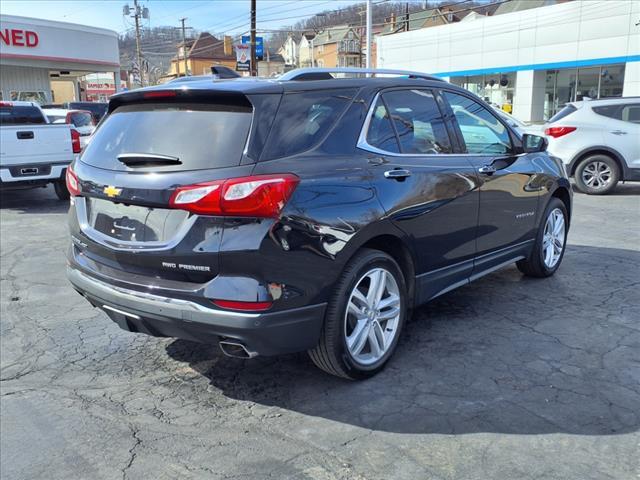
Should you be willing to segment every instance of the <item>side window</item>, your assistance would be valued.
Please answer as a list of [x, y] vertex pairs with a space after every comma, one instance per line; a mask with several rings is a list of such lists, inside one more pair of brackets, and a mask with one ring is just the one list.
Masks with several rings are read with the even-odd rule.
[[384, 93], [382, 97], [388, 107], [390, 116], [398, 135], [401, 153], [410, 154], [438, 154], [451, 152], [451, 143], [440, 111], [432, 92], [428, 90], [398, 90]]
[[497, 118], [479, 103], [465, 96], [450, 92], [443, 92], [452, 109], [466, 145], [467, 152], [473, 154], [505, 154], [513, 150], [508, 130]]
[[392, 126], [390, 117], [386, 107], [380, 97], [376, 104], [374, 112], [371, 118], [367, 135], [367, 143], [372, 146], [388, 152], [396, 153], [400, 152], [396, 136]]
[[640, 124], [640, 104], [624, 104], [620, 105], [609, 105], [597, 107], [593, 107], [593, 111], [598, 114], [610, 118], [633, 123]]
[[356, 93], [356, 89], [336, 89], [316, 91], [290, 93], [284, 94], [270, 133], [264, 153], [261, 160], [266, 160], [294, 155], [310, 149], [315, 146], [322, 140], [349, 105]]

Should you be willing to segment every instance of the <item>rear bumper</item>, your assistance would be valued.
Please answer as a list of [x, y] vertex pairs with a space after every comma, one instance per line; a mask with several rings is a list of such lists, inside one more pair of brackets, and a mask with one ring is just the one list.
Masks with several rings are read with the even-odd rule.
[[[35, 164], [30, 164], [11, 166], [0, 168], [0, 184], [3, 187], [15, 188], [32, 186], [36, 186], [49, 183], [63, 178], [66, 169], [71, 162], [50, 164], [45, 163]], [[22, 173], [22, 169], [26, 172], [36, 172], [34, 173]]]
[[162, 337], [173, 337], [208, 343], [217, 343], [222, 337], [236, 340], [245, 345], [247, 349], [260, 355], [273, 355], [307, 350], [315, 346], [318, 342], [326, 304], [321, 304], [283, 311], [262, 313], [245, 313], [210, 308], [194, 302], [116, 286], [95, 278], [70, 265], [67, 269], [68, 278], [74, 287], [94, 306], [102, 309], [124, 330]]

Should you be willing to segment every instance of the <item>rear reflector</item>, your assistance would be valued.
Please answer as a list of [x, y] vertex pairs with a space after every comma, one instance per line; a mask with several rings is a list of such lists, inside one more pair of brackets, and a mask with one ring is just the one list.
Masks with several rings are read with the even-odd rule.
[[72, 149], [73, 153], [81, 153], [82, 147], [81, 149], [80, 137], [80, 133], [76, 130], [71, 128], [70, 133], [71, 131]]
[[272, 302], [248, 302], [225, 300], [211, 300], [217, 306], [226, 309], [244, 311], [263, 311], [267, 310], [272, 306]]
[[70, 164], [66, 170], [66, 182], [67, 188], [71, 196], [78, 196], [81, 192], [79, 184], [78, 178]]
[[189, 211], [197, 214], [223, 216], [234, 216], [270, 218], [277, 217], [295, 189], [299, 181], [298, 177], [292, 174], [276, 174], [235, 178], [179, 187], [174, 192], [170, 200], [170, 207]]
[[554, 138], [558, 138], [570, 133], [576, 130], [576, 127], [562, 126], [557, 127], [549, 127], [545, 129], [544, 134], [550, 136]]
[[163, 98], [176, 97], [176, 92], [172, 90], [161, 90], [159, 91], [152, 91], [144, 92], [143, 94], [143, 98], [145, 99], [156, 98]]

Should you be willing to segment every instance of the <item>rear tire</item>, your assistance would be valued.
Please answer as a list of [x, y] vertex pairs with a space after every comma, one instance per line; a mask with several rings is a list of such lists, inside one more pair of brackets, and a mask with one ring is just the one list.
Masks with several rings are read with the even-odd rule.
[[609, 193], [615, 188], [620, 178], [620, 169], [616, 161], [612, 158], [606, 155], [600, 154], [596, 154], [583, 159], [577, 166], [574, 175], [574, 179], [580, 191], [590, 195], [600, 195]]
[[556, 197], [552, 197], [544, 211], [533, 248], [528, 258], [516, 262], [517, 267], [524, 275], [539, 278], [544, 278], [553, 275], [561, 264], [566, 248], [566, 241], [568, 229], [568, 214], [564, 203]]
[[70, 194], [67, 188], [65, 180], [58, 180], [53, 183], [55, 192], [58, 199], [64, 201], [69, 200], [70, 196]]
[[363, 249], [350, 260], [337, 283], [327, 308], [325, 320], [318, 345], [308, 352], [311, 359], [318, 367], [330, 374], [354, 380], [368, 378], [381, 371], [394, 353], [407, 313], [407, 290], [404, 276], [400, 268], [393, 258], [382, 252], [370, 249]]

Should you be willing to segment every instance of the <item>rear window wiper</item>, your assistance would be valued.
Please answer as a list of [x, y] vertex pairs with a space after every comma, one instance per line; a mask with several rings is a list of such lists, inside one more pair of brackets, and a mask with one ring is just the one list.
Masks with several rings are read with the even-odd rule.
[[153, 166], [176, 165], [181, 165], [182, 163], [178, 157], [157, 154], [141, 153], [126, 153], [118, 155], [117, 159], [122, 163], [128, 166], [134, 167], [137, 166]]

